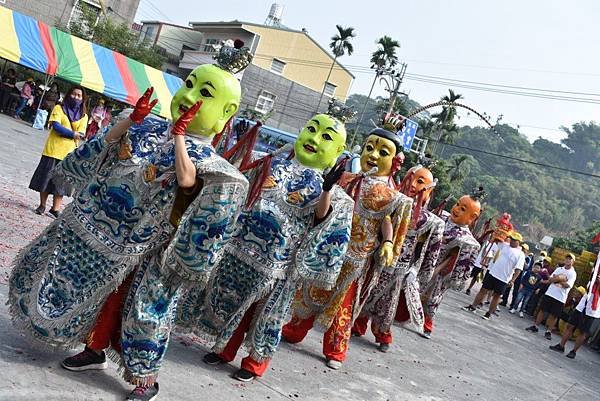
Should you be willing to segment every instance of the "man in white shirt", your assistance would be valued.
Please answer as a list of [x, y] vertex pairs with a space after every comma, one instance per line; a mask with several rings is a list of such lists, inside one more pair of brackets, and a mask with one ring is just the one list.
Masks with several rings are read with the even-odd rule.
[[568, 358], [574, 359], [578, 350], [585, 342], [591, 333], [591, 328], [595, 320], [600, 318], [600, 276], [598, 273], [600, 262], [599, 258], [596, 265], [592, 279], [588, 285], [588, 293], [583, 296], [570, 317], [566, 328], [559, 344], [549, 346], [552, 350], [564, 353], [566, 343], [572, 336], [574, 330], [578, 329], [580, 333], [575, 340], [574, 348], [567, 354]]
[[576, 278], [576, 273], [573, 265], [575, 257], [571, 252], [565, 256], [564, 266], [556, 269], [552, 274], [549, 279], [550, 284], [540, 302], [540, 310], [534, 324], [525, 330], [535, 333], [539, 331], [537, 327], [543, 320], [546, 313], [549, 315], [546, 321], [546, 330], [545, 335], [546, 339], [551, 340], [551, 330], [555, 325], [558, 318], [561, 314], [569, 293], [575, 282]]
[[482, 246], [480, 251], [478, 255], [473, 264], [470, 275], [472, 279], [469, 286], [466, 291], [466, 295], [470, 295], [470, 291], [477, 281], [477, 278], [480, 272], [487, 268], [489, 263], [493, 259], [494, 255], [498, 248], [497, 243], [501, 241], [498, 239], [494, 239], [493, 242], [487, 242]]
[[513, 285], [516, 278], [523, 269], [525, 262], [525, 256], [521, 248], [522, 236], [518, 233], [513, 231], [509, 236], [510, 240], [509, 244], [502, 242], [497, 244], [498, 248], [495, 254], [483, 281], [482, 287], [476, 296], [472, 304], [463, 307], [463, 310], [475, 312], [477, 307], [490, 292], [493, 293], [492, 299], [488, 310], [482, 318], [489, 320], [492, 314], [496, 309], [503, 293], [508, 284]]

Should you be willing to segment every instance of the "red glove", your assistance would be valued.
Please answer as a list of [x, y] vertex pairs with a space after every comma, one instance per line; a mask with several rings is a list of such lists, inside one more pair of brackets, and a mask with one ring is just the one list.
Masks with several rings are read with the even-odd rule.
[[150, 102], [154, 90], [153, 87], [149, 87], [145, 92], [141, 98], [139, 98], [135, 106], [134, 110], [128, 118], [136, 124], [140, 124], [144, 119], [151, 111], [158, 102], [158, 98]]
[[186, 130], [191, 121], [193, 120], [196, 115], [202, 104], [202, 101], [198, 101], [190, 108], [183, 113], [174, 124], [171, 130], [172, 135], [181, 135], [181, 136], [185, 135]]

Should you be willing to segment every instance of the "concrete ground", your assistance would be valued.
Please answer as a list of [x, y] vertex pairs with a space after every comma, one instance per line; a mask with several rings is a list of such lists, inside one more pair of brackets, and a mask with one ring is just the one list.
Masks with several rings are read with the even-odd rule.
[[[282, 344], [265, 377], [248, 384], [237, 382], [229, 377], [239, 366], [239, 358], [231, 365], [210, 367], [202, 363], [201, 358], [208, 348], [199, 341], [179, 336], [173, 338], [160, 379], [160, 400], [279, 400], [283, 399], [368, 401], [430, 401], [449, 400], [523, 401], [600, 400], [600, 355], [587, 348], [582, 349], [574, 361], [547, 349], [553, 342], [523, 330], [531, 321], [508, 314], [503, 308], [500, 316], [489, 321], [481, 319], [482, 313], [472, 314], [459, 310], [472, 298], [452, 291], [445, 299], [436, 322], [437, 327], [431, 340], [424, 340], [409, 330], [399, 327], [394, 328], [395, 341], [389, 353], [383, 354], [375, 349], [372, 336], [353, 338], [347, 361], [341, 370], [333, 371], [325, 367], [321, 354], [321, 333], [313, 332], [299, 345]], [[16, 252], [40, 232], [51, 220], [51, 216], [37, 216], [32, 211], [37, 205], [37, 193], [26, 189], [37, 163], [47, 134], [0, 114], [0, 377], [0, 400], [50, 400], [71, 401], [122, 400], [131, 388], [119, 378], [113, 364], [106, 371], [74, 373], [61, 369], [58, 362], [73, 352], [48, 353], [35, 350], [12, 327], [8, 313], [6, 276]]]

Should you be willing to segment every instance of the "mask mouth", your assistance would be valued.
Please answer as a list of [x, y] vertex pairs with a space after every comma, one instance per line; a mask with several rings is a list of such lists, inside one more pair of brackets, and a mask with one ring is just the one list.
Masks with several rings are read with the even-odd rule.
[[183, 105], [180, 105], [178, 109], [181, 114], [185, 113], [188, 109], [189, 111], [189, 107], [186, 106], [182, 104]]
[[302, 146], [307, 152], [312, 153], [317, 153], [317, 151], [313, 146], [309, 144], [306, 144]]
[[367, 164], [370, 167], [378, 167], [376, 162], [371, 161], [367, 161], [366, 165]]

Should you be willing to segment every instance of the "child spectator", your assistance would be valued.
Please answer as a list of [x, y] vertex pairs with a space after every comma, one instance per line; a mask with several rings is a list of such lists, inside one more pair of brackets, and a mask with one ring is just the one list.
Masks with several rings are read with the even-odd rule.
[[519, 309], [519, 315], [522, 319], [528, 303], [535, 291], [539, 288], [542, 277], [540, 273], [542, 264], [540, 262], [536, 262], [531, 270], [526, 270], [523, 274], [514, 307], [509, 311], [512, 315]]

